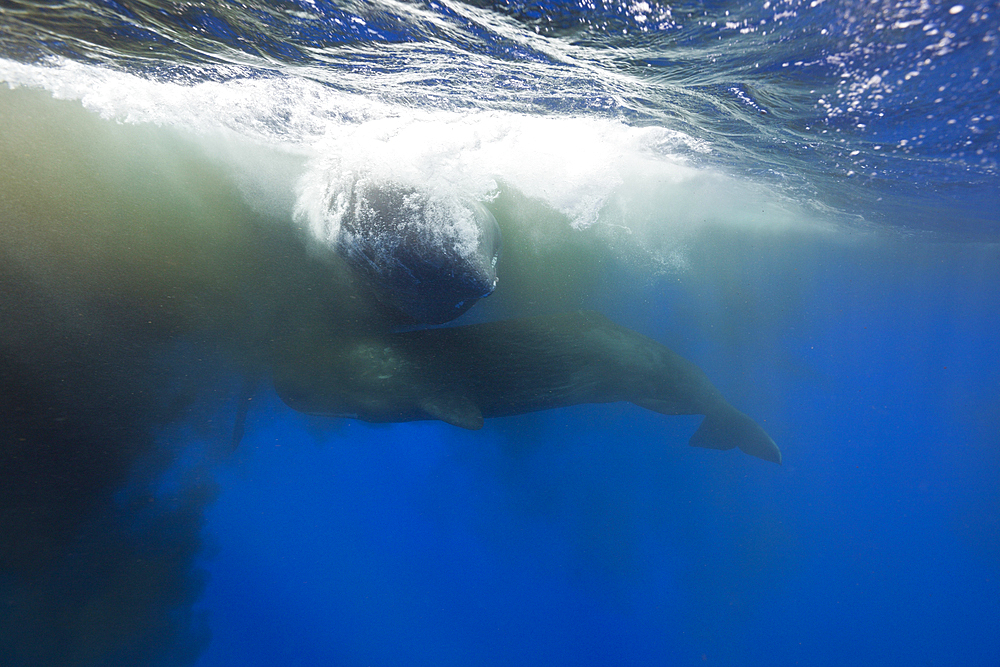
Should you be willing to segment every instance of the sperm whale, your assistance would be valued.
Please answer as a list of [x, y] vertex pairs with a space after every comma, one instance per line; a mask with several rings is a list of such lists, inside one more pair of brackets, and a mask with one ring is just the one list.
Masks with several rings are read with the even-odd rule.
[[723, 450], [738, 447], [748, 454], [780, 464], [780, 449], [758, 424], [728, 403], [699, 368], [655, 340], [618, 325], [597, 312], [578, 312], [453, 327], [342, 338], [290, 351], [275, 369], [275, 390], [286, 404], [300, 412], [355, 418], [370, 422], [438, 420], [467, 429], [480, 429], [486, 419], [581, 404], [626, 401], [665, 415], [702, 414], [705, 418], [690, 440], [690, 445]]

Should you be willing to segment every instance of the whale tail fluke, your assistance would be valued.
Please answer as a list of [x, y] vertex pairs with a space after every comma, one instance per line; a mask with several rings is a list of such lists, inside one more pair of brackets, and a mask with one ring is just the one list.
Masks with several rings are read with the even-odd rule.
[[746, 415], [727, 405], [727, 409], [719, 410], [707, 415], [689, 441], [690, 446], [726, 450], [738, 447], [746, 453], [765, 460], [781, 464], [781, 453], [776, 444], [760, 426]]

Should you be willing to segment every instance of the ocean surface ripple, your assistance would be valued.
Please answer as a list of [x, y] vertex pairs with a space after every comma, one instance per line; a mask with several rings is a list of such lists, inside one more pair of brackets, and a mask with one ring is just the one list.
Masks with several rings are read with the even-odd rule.
[[4, 35], [0, 56], [24, 63], [84, 62], [157, 80], [186, 84], [268, 78], [300, 79], [402, 109], [501, 112], [543, 117], [588, 116], [631, 125], [667, 128], [691, 139], [668, 146], [672, 157], [777, 188], [792, 199], [906, 233], [925, 232], [992, 240], [1000, 230], [993, 203], [1000, 181], [998, 166], [1000, 71], [1000, 13], [992, 3], [770, 1], [757, 2], [665, 3], [625, 0], [580, 0], [556, 3], [501, 1], [431, 1], [325, 2], [318, 0], [223, 2], [25, 2], [6, 0], [3, 4]]

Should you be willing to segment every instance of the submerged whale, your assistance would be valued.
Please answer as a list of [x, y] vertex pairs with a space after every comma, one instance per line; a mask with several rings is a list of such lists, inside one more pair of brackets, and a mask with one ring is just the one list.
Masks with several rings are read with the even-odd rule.
[[666, 415], [703, 414], [705, 418], [690, 440], [690, 445], [723, 450], [738, 447], [748, 454], [780, 464], [780, 449], [758, 424], [729, 404], [699, 368], [654, 340], [620, 326], [596, 312], [577, 312], [462, 326], [339, 339], [291, 351], [275, 370], [275, 391], [289, 407], [305, 413], [355, 418], [370, 422], [399, 422], [436, 419], [467, 429], [480, 429], [485, 418], [508, 416], [578, 404], [626, 401]]

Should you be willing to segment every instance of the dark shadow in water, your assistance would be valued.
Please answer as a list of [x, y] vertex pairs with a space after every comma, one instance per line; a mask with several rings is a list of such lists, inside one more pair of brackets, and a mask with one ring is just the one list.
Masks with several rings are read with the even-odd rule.
[[167, 130], [109, 123], [71, 103], [53, 100], [45, 92], [0, 90], [0, 116], [6, 129], [0, 139], [0, 451], [0, 662], [5, 666], [178, 665], [192, 663], [208, 642], [207, 620], [191, 612], [206, 580], [195, 560], [202, 548], [203, 511], [216, 494], [212, 483], [193, 474], [178, 478], [174, 465], [193, 441], [204, 440], [209, 454], [224, 455], [232, 442], [233, 422], [212, 424], [213, 414], [233, 415], [242, 376], [254, 377], [266, 363], [268, 341], [298, 327], [333, 321], [363, 327], [362, 308], [335, 287], [336, 268], [309, 255], [297, 230], [264, 218], [246, 205], [225, 170]]
[[0, 649], [4, 665], [187, 664], [208, 644], [207, 619], [192, 616], [191, 605], [203, 590], [205, 575], [193, 565], [201, 546], [202, 509], [215, 493], [210, 484], [189, 483], [167, 497], [156, 493], [157, 480], [173, 458], [156, 454], [155, 429], [179, 417], [188, 401], [153, 360], [165, 341], [159, 333], [143, 332], [137, 321], [118, 321], [130, 306], [102, 304], [100, 321], [91, 310], [85, 329], [66, 322], [72, 310], [9, 276], [0, 274], [0, 313], [4, 345], [0, 348], [0, 565]]

